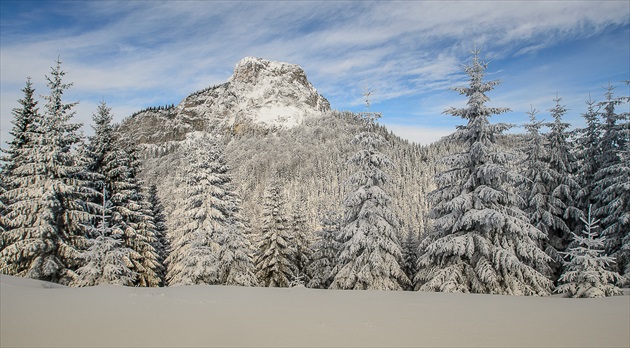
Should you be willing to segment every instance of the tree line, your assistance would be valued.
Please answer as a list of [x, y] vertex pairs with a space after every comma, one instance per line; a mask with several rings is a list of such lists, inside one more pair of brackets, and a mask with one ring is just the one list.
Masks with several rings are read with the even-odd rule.
[[[397, 205], [391, 193], [406, 189], [404, 171], [381, 151], [391, 146], [385, 131], [375, 123], [380, 115], [369, 110], [353, 116], [361, 125], [350, 145], [357, 150], [344, 165], [347, 189], [342, 204], [318, 214], [317, 231], [307, 222], [307, 191], [292, 199], [292, 207], [286, 207], [282, 172], [274, 172], [264, 188], [264, 199], [259, 208], [262, 219], [254, 230], [243, 214], [239, 194], [225, 157], [225, 146], [213, 135], [191, 136], [180, 144], [184, 156], [171, 177], [175, 195], [166, 214], [154, 185], [147, 187], [140, 178], [140, 150], [133, 140], [112, 123], [111, 109], [102, 102], [93, 117], [95, 134], [85, 143], [72, 120], [74, 103], [63, 103], [62, 94], [72, 84], [64, 84], [60, 60], [45, 79], [50, 90], [41, 113], [29, 78], [19, 108], [15, 109], [11, 141], [6, 149], [1, 173], [0, 268], [3, 273], [80, 286], [108, 283], [138, 286], [213, 284], [253, 286], [292, 286], [301, 284], [315, 288], [441, 291], [525, 295], [548, 295], [555, 291], [578, 297], [614, 296], [630, 275], [630, 151], [628, 112], [620, 112], [630, 101], [628, 96], [616, 97], [610, 84], [601, 102], [587, 101], [586, 128], [573, 130], [562, 120], [568, 111], [558, 95], [550, 112], [553, 122], [538, 121], [538, 110], [530, 109], [525, 135], [506, 143], [503, 133], [513, 125], [489, 122], [489, 117], [507, 112], [508, 108], [487, 107], [487, 95], [500, 81], [483, 81], [487, 65], [475, 50], [464, 69], [470, 85], [452, 89], [468, 98], [467, 107], [446, 109], [445, 114], [461, 117], [468, 123], [438, 144], [425, 148], [436, 171], [433, 181], [421, 184], [432, 191], [418, 193], [418, 204], [428, 211], [428, 219]], [[410, 231], [400, 222], [422, 218], [423, 232]]]

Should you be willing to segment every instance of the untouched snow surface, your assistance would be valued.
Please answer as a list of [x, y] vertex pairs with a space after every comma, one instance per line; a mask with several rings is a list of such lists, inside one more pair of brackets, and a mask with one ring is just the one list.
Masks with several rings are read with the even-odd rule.
[[522, 297], [411, 292], [349, 291], [318, 290], [302, 288], [256, 288], [213, 286], [201, 286], [158, 288], [135, 288], [116, 286], [102, 286], [86, 288], [70, 288], [38, 281], [1, 275], [0, 346], [5, 347], [141, 346], [161, 347], [166, 346], [407, 346], [472, 346], [533, 347], [537, 346], [630, 347], [630, 295], [600, 299], [570, 299], [555, 297]]

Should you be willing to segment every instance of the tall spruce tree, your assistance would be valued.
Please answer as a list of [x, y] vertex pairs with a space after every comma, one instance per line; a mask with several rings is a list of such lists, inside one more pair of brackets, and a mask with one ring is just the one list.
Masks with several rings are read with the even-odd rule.
[[520, 209], [525, 204], [512, 188], [524, 179], [508, 167], [516, 159], [514, 155], [501, 151], [497, 144], [497, 137], [511, 126], [507, 124], [489, 124], [489, 116], [508, 112], [508, 108], [489, 107], [484, 104], [490, 99], [485, 94], [498, 85], [499, 81], [483, 82], [487, 64], [479, 58], [479, 49], [471, 50], [472, 62], [463, 68], [469, 77], [469, 86], [452, 88], [469, 99], [465, 108], [450, 108], [443, 113], [463, 118], [468, 121], [467, 126], [461, 126], [449, 139], [463, 145], [466, 151], [445, 157], [443, 162], [451, 168], [436, 176], [437, 189], [431, 192], [429, 196], [433, 204], [431, 215], [434, 219], [434, 232], [420, 244], [419, 272], [416, 277], [418, 288], [423, 291], [462, 292], [526, 295], [549, 295], [553, 283], [541, 273], [548, 271], [549, 258], [539, 246], [545, 235], [529, 223], [527, 215]]
[[192, 140], [185, 150], [187, 163], [179, 175], [180, 185], [177, 189], [177, 195], [181, 200], [172, 214], [169, 240], [171, 244], [171, 251], [166, 260], [168, 266], [167, 279], [170, 285], [181, 284], [185, 285], [202, 284], [255, 285], [250, 254], [250, 249], [239, 214], [239, 201], [233, 189], [227, 165], [223, 159], [221, 150], [214, 140], [205, 137]]
[[375, 120], [381, 117], [379, 113], [370, 112], [369, 92], [365, 92], [367, 111], [361, 114], [366, 130], [356, 135], [352, 141], [352, 145], [358, 145], [361, 149], [347, 162], [358, 167], [357, 171], [348, 178], [348, 185], [353, 188], [344, 201], [346, 211], [344, 225], [341, 231], [341, 237], [343, 241], [342, 250], [338, 258], [339, 269], [331, 285], [331, 289], [380, 290], [403, 290], [410, 281], [402, 270], [402, 250], [398, 239], [399, 221], [391, 206], [391, 197], [385, 190], [392, 179], [384, 170], [394, 167], [393, 162], [378, 149], [386, 144], [385, 139], [376, 132]]
[[218, 264], [219, 256], [218, 232], [213, 217], [223, 214], [214, 207], [212, 195], [216, 179], [211, 150], [201, 141], [194, 141], [186, 145], [184, 161], [189, 163], [178, 172], [178, 186], [176, 190], [178, 201], [170, 219], [169, 238], [172, 250], [166, 260], [167, 266], [167, 281], [170, 286], [177, 285], [218, 284], [219, 280]]
[[33, 129], [26, 138], [33, 143], [21, 149], [15, 154], [11, 168], [10, 189], [5, 196], [10, 203], [7, 217], [10, 222], [9, 230], [5, 232], [6, 245], [0, 254], [0, 267], [5, 273], [65, 284], [69, 284], [74, 278], [80, 249], [85, 247], [86, 226], [92, 218], [91, 199], [97, 193], [87, 187], [80, 175], [86, 171], [87, 160], [74, 150], [83, 142], [79, 132], [81, 125], [70, 122], [74, 114], [73, 109], [77, 103], [63, 103], [63, 94], [72, 85], [63, 83], [64, 72], [61, 68], [61, 61], [57, 60], [55, 65], [51, 70], [51, 75], [46, 77], [50, 93], [44, 97], [46, 102], [44, 115], [35, 119]]
[[577, 159], [572, 151], [572, 146], [569, 142], [569, 123], [563, 122], [562, 118], [566, 115], [567, 110], [565, 106], [561, 104], [562, 99], [557, 96], [554, 100], [556, 104], [550, 111], [554, 121], [546, 124], [551, 130], [546, 134], [549, 168], [553, 178], [551, 183], [550, 192], [553, 198], [553, 208], [552, 212], [556, 217], [546, 230], [547, 238], [544, 243], [546, 252], [552, 257], [551, 266], [554, 272], [553, 279], [557, 281], [562, 269], [562, 259], [558, 253], [565, 250], [569, 241], [571, 231], [577, 228], [583, 212], [577, 207], [574, 198], [580, 186], [575, 179], [575, 167]]
[[[527, 131], [527, 144], [524, 150], [526, 157], [522, 164], [526, 181], [523, 187], [525, 191], [523, 196], [527, 206], [525, 210], [530, 219], [531, 224], [547, 236], [541, 245], [545, 251], [557, 265], [561, 267], [562, 257], [558, 246], [562, 246], [561, 240], [557, 240], [555, 231], [559, 230], [564, 233], [568, 233], [566, 225], [562, 217], [565, 209], [565, 203], [553, 194], [554, 190], [558, 185], [560, 173], [551, 168], [549, 150], [548, 139], [539, 132], [544, 125], [542, 121], [537, 121], [536, 116], [538, 111], [532, 108], [528, 113], [531, 122], [525, 125]], [[545, 274], [550, 277], [554, 274]]]
[[[22, 90], [24, 97], [17, 102], [22, 106], [12, 110], [13, 117], [11, 134], [13, 138], [8, 144], [8, 149], [1, 149], [4, 154], [2, 160], [5, 162], [0, 171], [1, 176], [0, 197], [0, 230], [3, 232], [8, 229], [8, 223], [7, 218], [8, 212], [7, 207], [9, 204], [8, 197], [5, 195], [10, 186], [9, 180], [16, 174], [13, 171], [19, 156], [26, 149], [33, 146], [33, 142], [36, 137], [36, 123], [41, 116], [37, 107], [37, 102], [34, 98], [34, 89], [29, 76], [25, 86]], [[0, 253], [8, 241], [5, 241], [5, 235], [0, 236]]]
[[[563, 213], [563, 218], [569, 227], [574, 227], [583, 217], [582, 211], [575, 205], [574, 197], [579, 185], [575, 178], [577, 158], [572, 150], [573, 145], [570, 141], [571, 133], [567, 130], [572, 126], [568, 123], [563, 121], [563, 118], [566, 114], [567, 110], [565, 106], [561, 104], [562, 98], [557, 96], [554, 100], [555, 106], [549, 110], [554, 120], [546, 125], [551, 129], [546, 135], [549, 155], [549, 160], [550, 168], [559, 174], [557, 184], [553, 192], [554, 196], [563, 201], [566, 206]], [[565, 230], [566, 234], [570, 231]]]
[[218, 143], [214, 143], [216, 170], [216, 174], [220, 179], [215, 184], [220, 190], [216, 190], [214, 195], [219, 197], [225, 205], [222, 216], [218, 220], [220, 253], [219, 254], [219, 283], [223, 285], [250, 286], [258, 285], [253, 258], [253, 251], [251, 243], [246, 233], [245, 222], [241, 214], [241, 202], [234, 186], [232, 177], [224, 156], [224, 150]]
[[601, 145], [600, 167], [595, 176], [595, 187], [592, 193], [601, 201], [595, 211], [596, 217], [601, 220], [602, 229], [602, 235], [606, 237], [606, 253], [615, 258], [619, 273], [630, 275], [630, 160], [629, 156], [630, 138], [630, 113], [626, 111], [622, 112], [617, 111], [618, 106], [627, 109], [626, 105], [630, 102], [630, 97], [615, 97], [613, 93], [614, 87], [609, 85], [606, 92], [605, 100], [599, 104], [601, 115], [604, 121]]
[[162, 265], [155, 247], [156, 243], [155, 229], [149, 202], [143, 192], [142, 182], [139, 178], [139, 163], [136, 146], [131, 141], [119, 137], [115, 131], [112, 122], [113, 117], [110, 109], [105, 102], [100, 102], [97, 111], [93, 116], [94, 126], [94, 133], [87, 148], [90, 172], [95, 173], [93, 186], [100, 191], [105, 190], [109, 195], [109, 203], [106, 213], [110, 217], [109, 226], [112, 230], [112, 234], [120, 236], [124, 247], [130, 249], [131, 270], [137, 274], [135, 285], [149, 287], [159, 286], [161, 282]]
[[295, 263], [295, 251], [294, 238], [290, 233], [284, 205], [284, 198], [282, 194], [278, 177], [273, 177], [265, 192], [263, 206], [263, 223], [261, 233], [258, 239], [257, 252], [255, 256], [256, 274], [261, 285], [268, 287], [288, 287], [296, 275], [297, 271], [297, 267]]

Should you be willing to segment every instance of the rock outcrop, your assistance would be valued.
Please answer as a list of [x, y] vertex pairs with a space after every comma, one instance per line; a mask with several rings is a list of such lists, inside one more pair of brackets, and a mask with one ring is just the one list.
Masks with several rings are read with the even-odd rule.
[[195, 131], [217, 132], [237, 134], [251, 127], [255, 127], [270, 130], [278, 128], [288, 129], [301, 124], [306, 118], [317, 117], [330, 110], [329, 102], [321, 96], [309, 81], [303, 69], [299, 65], [271, 61], [259, 58], [248, 57], [241, 60], [236, 66], [233, 74], [226, 83], [208, 88], [194, 93], [185, 98], [179, 105], [159, 110], [146, 110], [135, 114], [124, 121], [121, 127], [125, 132], [135, 134], [137, 142], [149, 144], [156, 144], [172, 141], [179, 141], [185, 139], [187, 133]]

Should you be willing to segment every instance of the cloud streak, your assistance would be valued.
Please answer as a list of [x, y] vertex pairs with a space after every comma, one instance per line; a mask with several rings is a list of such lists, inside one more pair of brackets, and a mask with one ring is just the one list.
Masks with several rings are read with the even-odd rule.
[[[378, 90], [378, 103], [416, 95], [419, 101], [463, 81], [459, 67], [473, 41], [486, 48], [487, 56], [496, 61], [507, 61], [523, 56], [534, 56], [563, 42], [592, 38], [616, 30], [626, 35], [630, 12], [626, 2], [612, 1], [589, 2], [585, 1], [470, 2], [466, 1], [428, 2], [216, 2], [212, 1], [148, 2], [97, 1], [89, 2], [32, 3], [18, 6], [11, 2], [3, 2], [0, 61], [2, 93], [2, 131], [6, 133], [11, 108], [16, 106], [15, 97], [28, 75], [41, 82], [57, 55], [61, 55], [70, 80], [75, 82], [76, 95], [87, 110], [103, 98], [116, 110], [134, 110], [150, 105], [175, 102], [194, 91], [226, 80], [238, 60], [245, 56], [257, 56], [300, 64], [319, 91], [331, 100], [336, 109], [356, 108], [360, 105], [360, 87], [365, 79]], [[89, 122], [89, 112], [80, 121]], [[120, 119], [124, 112], [116, 112]]]

